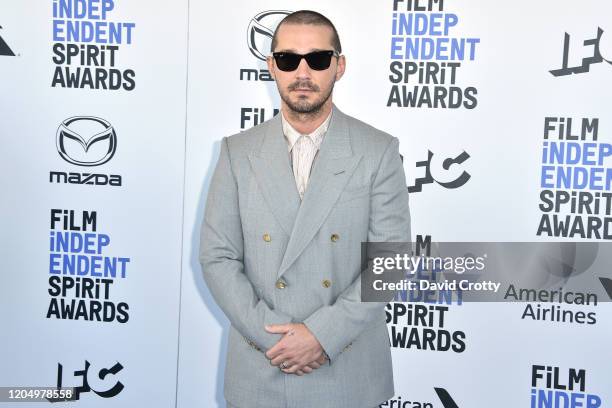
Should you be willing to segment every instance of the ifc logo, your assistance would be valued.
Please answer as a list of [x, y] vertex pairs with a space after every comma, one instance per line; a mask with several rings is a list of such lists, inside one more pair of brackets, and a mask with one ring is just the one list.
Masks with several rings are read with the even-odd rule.
[[281, 10], [268, 10], [260, 13], [253, 17], [250, 22], [247, 31], [247, 43], [250, 51], [254, 56], [260, 60], [265, 61], [268, 54], [269, 54], [271, 42], [274, 31], [282, 19], [291, 13], [291, 11]]
[[76, 116], [64, 120], [57, 129], [56, 138], [57, 151], [64, 160], [72, 164], [83, 166], [97, 166], [108, 162], [113, 156], [116, 150], [117, 144], [117, 137], [113, 127], [107, 120], [92, 116]]

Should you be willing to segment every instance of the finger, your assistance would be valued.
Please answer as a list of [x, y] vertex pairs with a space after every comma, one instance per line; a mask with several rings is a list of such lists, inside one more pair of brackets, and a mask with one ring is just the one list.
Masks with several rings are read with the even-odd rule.
[[285, 333], [291, 330], [291, 326], [289, 325], [265, 325], [265, 330], [271, 333]]
[[293, 364], [292, 359], [293, 356], [285, 353], [276, 357], [270, 361], [272, 365], [277, 366], [284, 362], [287, 366], [288, 367]]
[[314, 361], [312, 362], [307, 366], [313, 369], [317, 369], [321, 367], [321, 363], [320, 365], [317, 361]]
[[282, 341], [277, 342], [274, 346], [266, 351], [265, 355], [269, 360], [273, 359], [277, 357], [285, 351], [285, 345]]
[[302, 371], [305, 373], [310, 373], [314, 370], [310, 367], [308, 366], [306, 366], [302, 368]]
[[296, 330], [294, 328], [290, 328], [287, 332], [284, 333], [283, 337], [288, 336], [292, 336], [296, 334]]
[[292, 373], [297, 373], [298, 371], [302, 372], [303, 366], [293, 361], [286, 361], [285, 363], [287, 367], [288, 368], [282, 369], [281, 369], [283, 372], [291, 374]]

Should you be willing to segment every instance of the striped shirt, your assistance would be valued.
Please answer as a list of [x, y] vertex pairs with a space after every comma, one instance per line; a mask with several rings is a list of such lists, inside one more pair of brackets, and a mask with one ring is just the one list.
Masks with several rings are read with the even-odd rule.
[[284, 117], [281, 110], [282, 125], [284, 134], [288, 144], [288, 149], [290, 153], [293, 172], [296, 183], [297, 189], [301, 199], [303, 199], [307, 186], [313, 162], [317, 154], [329, 125], [331, 117], [331, 112], [322, 124], [316, 129], [312, 133], [304, 135], [299, 133]]

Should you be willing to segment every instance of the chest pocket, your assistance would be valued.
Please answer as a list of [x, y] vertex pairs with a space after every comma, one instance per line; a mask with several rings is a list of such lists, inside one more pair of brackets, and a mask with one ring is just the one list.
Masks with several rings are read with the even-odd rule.
[[350, 185], [345, 188], [339, 198], [335, 205], [339, 206], [348, 205], [353, 206], [366, 204], [369, 199], [370, 187], [367, 183], [364, 185], [360, 185], [354, 186]]

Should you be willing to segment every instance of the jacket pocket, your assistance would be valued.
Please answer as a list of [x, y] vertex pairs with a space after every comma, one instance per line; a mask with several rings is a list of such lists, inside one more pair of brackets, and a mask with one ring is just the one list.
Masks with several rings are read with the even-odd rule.
[[370, 191], [370, 185], [362, 185], [360, 186], [350, 186], [344, 189], [337, 202], [336, 205], [342, 205], [348, 203], [354, 204], [355, 202], [362, 201], [369, 197]]

